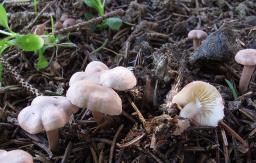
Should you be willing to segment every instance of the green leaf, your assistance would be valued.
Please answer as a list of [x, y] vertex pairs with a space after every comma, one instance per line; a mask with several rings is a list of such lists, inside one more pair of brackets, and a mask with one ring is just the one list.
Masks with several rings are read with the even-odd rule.
[[238, 94], [234, 84], [228, 80], [226, 78], [225, 81], [227, 84], [229, 88], [230, 89], [234, 99], [237, 99], [238, 98]]
[[0, 25], [4, 27], [10, 31], [11, 31], [8, 24], [8, 20], [6, 11], [2, 4], [0, 4]]
[[97, 11], [101, 17], [102, 16], [104, 15], [104, 6], [101, 1], [102, 0], [84, 0], [85, 4], [90, 7], [96, 9], [94, 10], [98, 10]]
[[115, 30], [119, 30], [122, 25], [122, 20], [118, 17], [113, 17], [106, 19], [106, 23], [109, 27], [110, 29]]
[[36, 64], [36, 66], [37, 70], [41, 70], [47, 68], [49, 64], [49, 63], [45, 57], [44, 55], [45, 49], [43, 48], [39, 50], [38, 49], [38, 53], [39, 57], [38, 55], [38, 60]]
[[1, 40], [0, 43], [0, 56], [3, 54], [4, 50], [10, 46], [8, 42], [4, 40]]
[[25, 51], [35, 51], [43, 47], [44, 43], [44, 41], [40, 36], [32, 34], [26, 34], [28, 35], [23, 35], [17, 36], [17, 37], [14, 43], [15, 43], [15, 45], [19, 47], [21, 49]]

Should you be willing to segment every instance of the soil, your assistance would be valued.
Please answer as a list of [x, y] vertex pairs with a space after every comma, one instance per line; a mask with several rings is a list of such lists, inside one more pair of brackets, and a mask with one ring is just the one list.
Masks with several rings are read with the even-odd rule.
[[[3, 56], [5, 71], [4, 80], [0, 89], [0, 149], [11, 150], [19, 148], [29, 152], [33, 157], [35, 162], [51, 162], [72, 163], [93, 162], [97, 163], [110, 162], [154, 163], [189, 162], [212, 163], [217, 162], [256, 162], [256, 72], [252, 77], [248, 92], [234, 99], [225, 79], [231, 81], [237, 88], [243, 67], [235, 62], [234, 57], [238, 50], [246, 48], [256, 48], [256, 0], [144, 0], [106, 0], [106, 15], [116, 11], [115, 15], [120, 16], [124, 22], [119, 32], [108, 29], [93, 29], [101, 20], [96, 20], [98, 16], [95, 10], [88, 7], [80, 0], [39, 1], [39, 14], [37, 18], [31, 2], [20, 3], [9, 0], [4, 5], [9, 15], [9, 23], [14, 32], [27, 33], [40, 24], [46, 24], [46, 31], [51, 32], [50, 15], [58, 22], [67, 17], [72, 18], [72, 22], [67, 23], [69, 27], [63, 30], [63, 26], [57, 25], [61, 32], [56, 32], [60, 39], [60, 43], [71, 42], [77, 47], [65, 47], [61, 46], [47, 49], [45, 56], [50, 65], [44, 70], [37, 70], [35, 66], [37, 59], [37, 54], [24, 52], [13, 47], [6, 50]], [[60, 146], [58, 150], [52, 153], [47, 147], [47, 138], [44, 133], [31, 135], [20, 128], [17, 121], [17, 116], [24, 107], [28, 106], [36, 95], [65, 95], [70, 77], [76, 72], [83, 71], [88, 63], [95, 60], [102, 61], [111, 68], [119, 65], [132, 68], [138, 82], [136, 87], [128, 91], [118, 92], [122, 100], [124, 113], [119, 116], [109, 117], [103, 125], [97, 125], [88, 110], [82, 109], [71, 117], [70, 122], [64, 127], [60, 129]], [[215, 127], [207, 127], [192, 125], [184, 131], [177, 129], [177, 123], [187, 123], [187, 121], [179, 117], [179, 109], [171, 103], [172, 97], [187, 84], [197, 80], [208, 82], [216, 87], [221, 94], [225, 102], [225, 116], [223, 121], [248, 143], [248, 149], [244, 149], [241, 143], [221, 126]], [[192, 40], [187, 39], [187, 33], [193, 29], [201, 29], [208, 33], [208, 37], [197, 50], [193, 49]], [[88, 21], [85, 15], [89, 13], [94, 17]], [[74, 25], [74, 19], [76, 23], [84, 24], [79, 26]]]

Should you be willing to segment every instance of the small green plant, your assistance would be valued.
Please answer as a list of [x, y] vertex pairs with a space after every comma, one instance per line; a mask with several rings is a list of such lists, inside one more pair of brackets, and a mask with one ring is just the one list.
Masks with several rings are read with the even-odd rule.
[[[103, 29], [107, 27], [108, 27], [113, 30], [119, 30], [122, 25], [122, 20], [118, 17], [113, 17], [106, 19], [102, 24], [98, 25], [99, 30], [100, 29]], [[90, 7], [95, 9], [101, 17], [102, 15], [103, 17], [105, 10], [104, 12], [105, 0], [101, 1], [103, 0], [84, 0], [85, 4]]]
[[[0, 4], [0, 26], [4, 27], [7, 30], [0, 30], [0, 34], [7, 36], [0, 40], [0, 58], [5, 50], [6, 49], [11, 46], [15, 46], [23, 50], [24, 51], [35, 51], [43, 47], [44, 43], [44, 39], [37, 35], [31, 34], [20, 34], [13, 32], [10, 28], [8, 24], [8, 20], [6, 11], [2, 4]], [[2, 80], [3, 69], [3, 65], [1, 65], [0, 68], [0, 80]]]
[[225, 81], [227, 84], [229, 88], [230, 89], [234, 99], [237, 99], [238, 97], [237, 89], [236, 88], [234, 84], [230, 81], [226, 79], [225, 80]]
[[33, 0], [32, 4], [33, 4], [34, 11], [37, 15], [38, 13], [38, 4], [39, 4], [38, 0]]
[[100, 16], [103, 16], [104, 14], [104, 10], [105, 0], [103, 0], [103, 2], [100, 0], [84, 0], [84, 1], [86, 4], [87, 5], [92, 8], [93, 8], [98, 12]]
[[[6, 29], [4, 30], [0, 30], [0, 34], [2, 34], [7, 37], [0, 39], [0, 56], [1, 58], [3, 53], [8, 47], [13, 46], [15, 46], [22, 50], [26, 52], [33, 52], [38, 55], [38, 59], [36, 65], [35, 63], [35, 67], [39, 70], [45, 69], [49, 64], [47, 60], [44, 55], [44, 53], [48, 48], [60, 46], [65, 47], [74, 47], [76, 46], [72, 43], [63, 43], [59, 44], [59, 38], [53, 34], [54, 32], [54, 22], [52, 17], [51, 19], [52, 33], [48, 34], [48, 33], [43, 34], [45, 35], [25, 34], [21, 34], [13, 32], [10, 28], [8, 24], [8, 20], [6, 11], [4, 7], [0, 3], [0, 26], [4, 27]], [[0, 65], [0, 82], [2, 81], [3, 71], [3, 65]]]
[[8, 20], [6, 11], [4, 7], [0, 3], [0, 26], [4, 27], [7, 31], [1, 30], [0, 29], [0, 33], [7, 36], [4, 39], [0, 40], [0, 54], [7, 48], [11, 46], [16, 46], [21, 49], [25, 51], [34, 51], [40, 49], [44, 44], [44, 40], [39, 36], [32, 34], [27, 34], [25, 35], [16, 33], [11, 30], [8, 24]]

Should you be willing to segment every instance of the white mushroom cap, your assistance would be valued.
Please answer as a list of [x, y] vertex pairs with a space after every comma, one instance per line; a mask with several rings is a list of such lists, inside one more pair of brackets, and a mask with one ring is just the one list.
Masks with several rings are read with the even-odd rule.
[[173, 97], [172, 102], [183, 106], [183, 108], [180, 113], [180, 116], [186, 118], [193, 120], [200, 125], [205, 126], [217, 126], [219, 121], [223, 119], [224, 115], [224, 109], [223, 100], [220, 94], [216, 88], [208, 83], [200, 81], [194, 81], [185, 86], [178, 94]]
[[102, 71], [104, 70], [108, 70], [109, 68], [103, 63], [99, 61], [94, 61], [90, 62], [87, 66], [85, 70], [85, 72], [89, 74]]
[[122, 102], [119, 96], [113, 89], [99, 85], [89, 81], [79, 81], [75, 83], [71, 85], [71, 86], [68, 90], [66, 95], [72, 104], [77, 106], [81, 108], [86, 108], [92, 111], [97, 111], [105, 114], [112, 115], [117, 115], [121, 114], [122, 110]]
[[136, 77], [134, 76], [133, 72], [128, 69], [124, 67], [119, 66], [114, 68], [103, 72], [100, 77], [100, 81], [101, 85], [106, 86], [112, 88], [116, 90], [120, 90], [121, 91], [130, 89], [134, 87], [137, 83]]
[[69, 85], [71, 86], [73, 84], [78, 81], [84, 80], [94, 82], [92, 83], [100, 84], [100, 78], [101, 72], [97, 72], [90, 74], [89, 74], [85, 72], [76, 72], [76, 73], [72, 75], [69, 81]]
[[100, 84], [100, 75], [102, 72], [102, 71], [110, 69], [105, 65], [105, 64], [99, 61], [91, 61], [87, 66], [84, 72], [78, 72], [72, 75], [70, 79], [69, 84], [70, 86], [76, 82], [81, 80], [85, 80]]
[[16, 150], [8, 151], [8, 152], [4, 150], [0, 150], [0, 162], [3, 163], [33, 163], [33, 159], [31, 155], [28, 153], [22, 150]]
[[19, 113], [18, 117], [18, 121], [20, 125], [23, 129], [31, 134], [34, 134], [39, 133], [45, 130], [46, 131], [51, 131], [62, 127], [68, 122], [70, 117], [72, 113], [78, 112], [78, 108], [70, 103], [65, 97], [59, 96], [38, 96], [32, 101], [31, 105], [25, 108]]
[[207, 33], [201, 30], [191, 30], [188, 34], [188, 38], [191, 39], [198, 39], [202, 40], [206, 38], [207, 37]]
[[244, 49], [239, 51], [238, 51], [235, 57], [235, 60], [236, 62], [245, 66], [255, 66], [256, 64], [256, 49]]

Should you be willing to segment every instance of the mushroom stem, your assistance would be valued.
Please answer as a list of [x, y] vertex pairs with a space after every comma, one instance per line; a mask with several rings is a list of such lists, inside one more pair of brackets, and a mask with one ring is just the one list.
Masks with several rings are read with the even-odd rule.
[[193, 39], [193, 46], [194, 50], [198, 48], [200, 46], [201, 42], [201, 40], [199, 39]]
[[241, 76], [239, 84], [239, 90], [241, 93], [245, 93], [248, 89], [248, 88], [250, 81], [252, 75], [255, 69], [255, 66], [244, 66]]
[[56, 150], [58, 145], [59, 135], [58, 129], [54, 130], [48, 131], [46, 131], [48, 141], [49, 149], [53, 151], [54, 151]]
[[102, 124], [103, 123], [105, 119], [105, 115], [103, 113], [96, 111], [92, 111], [92, 115], [97, 123], [98, 124]]
[[242, 138], [231, 128], [230, 128], [225, 122], [221, 121], [219, 123], [221, 127], [222, 127], [232, 136], [236, 139], [247, 149], [248, 147], [248, 143]]

